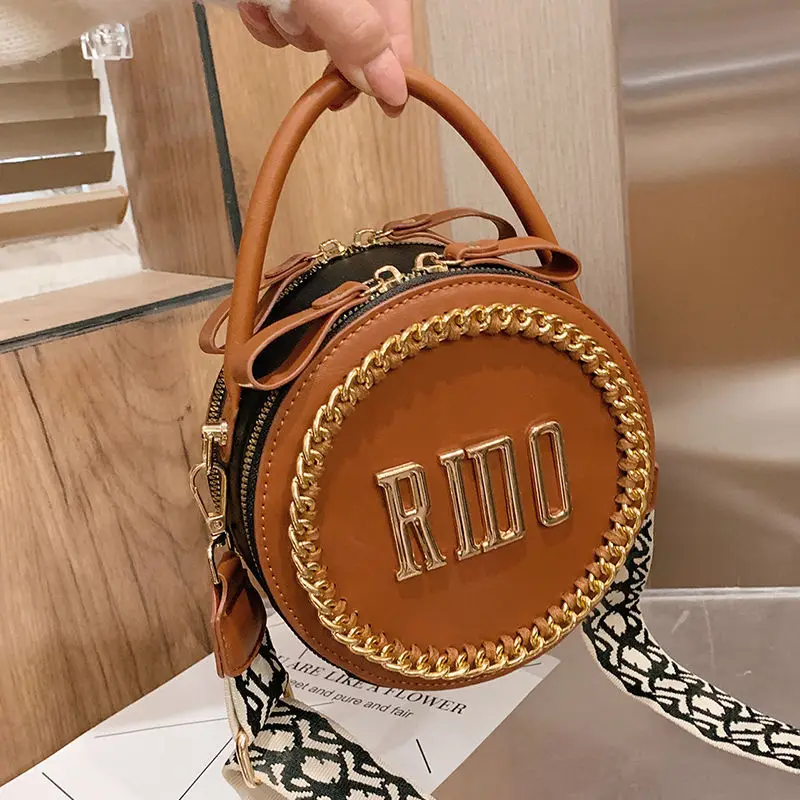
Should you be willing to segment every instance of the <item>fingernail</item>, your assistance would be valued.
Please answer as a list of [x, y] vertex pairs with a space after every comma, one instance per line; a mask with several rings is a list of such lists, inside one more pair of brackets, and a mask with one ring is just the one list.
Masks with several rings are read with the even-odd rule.
[[378, 98], [395, 107], [401, 107], [407, 102], [408, 96], [405, 74], [398, 58], [391, 49], [387, 48], [364, 67], [363, 73], [372, 93]]
[[275, 25], [289, 36], [300, 36], [305, 32], [306, 26], [304, 22], [298, 18], [296, 14], [290, 12], [286, 13], [275, 9], [270, 9], [269, 13]]

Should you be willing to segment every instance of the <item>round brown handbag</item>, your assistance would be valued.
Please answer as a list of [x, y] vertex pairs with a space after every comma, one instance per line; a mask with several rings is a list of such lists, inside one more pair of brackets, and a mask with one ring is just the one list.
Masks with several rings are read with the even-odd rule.
[[[225, 584], [245, 582], [230, 553], [217, 564], [216, 545], [228, 545], [298, 636], [322, 658], [371, 683], [403, 687], [450, 687], [486, 680], [532, 661], [572, 631], [598, 603], [625, 559], [649, 509], [654, 479], [652, 426], [641, 380], [620, 339], [582, 300], [574, 282], [580, 271], [579, 259], [558, 245], [551, 228], [520, 172], [484, 124], [453, 93], [420, 72], [409, 73], [409, 93], [435, 110], [461, 134], [494, 175], [526, 228], [522, 237], [505, 220], [465, 209], [415, 217], [357, 233], [349, 246], [330, 241], [261, 275], [265, 250], [284, 178], [303, 139], [321, 113], [351, 90], [338, 75], [323, 78], [298, 101], [276, 134], [255, 187], [241, 244], [232, 299], [217, 311], [203, 330], [204, 350], [222, 352], [215, 339], [224, 321], [228, 322], [224, 367], [213, 393], [205, 434], [217, 507], [211, 558], [218, 599], [214, 622], [219, 670], [227, 676], [242, 673], [259, 648], [263, 618], [253, 592], [235, 608]], [[455, 243], [433, 230], [443, 223], [474, 214], [493, 220], [499, 238], [471, 243]], [[512, 258], [526, 252], [538, 255], [539, 265], [527, 267]]]
[[[224, 773], [243, 798], [417, 800], [426, 796], [322, 714], [294, 700], [266, 628], [264, 595], [311, 651], [366, 683], [423, 693], [486, 680], [531, 662], [582, 624], [583, 637], [601, 669], [619, 689], [713, 746], [782, 770], [800, 773], [800, 731], [739, 701], [673, 661], [649, 632], [638, 605], [652, 558], [655, 475], [651, 417], [639, 376], [619, 338], [582, 300], [574, 282], [581, 270], [577, 257], [560, 247], [522, 175], [483, 123], [451, 92], [422, 73], [408, 73], [409, 93], [434, 109], [462, 135], [498, 181], [525, 228], [525, 237], [498, 216], [462, 207], [358, 231], [349, 245], [331, 240], [263, 271], [263, 260], [281, 189], [298, 147], [318, 116], [354, 91], [339, 75], [322, 78], [298, 101], [278, 131], [259, 175], [244, 228], [232, 298], [214, 312], [200, 335], [204, 351], [225, 355], [203, 430], [203, 461], [192, 471], [192, 485], [210, 531], [209, 563], [213, 585], [212, 633], [236, 747]], [[494, 239], [462, 244], [450, 240], [439, 227], [462, 217], [482, 218], [498, 229]], [[539, 257], [533, 267], [514, 258], [526, 253]], [[343, 674], [350, 687], [370, 688]], [[226, 343], [217, 341], [227, 322]]]

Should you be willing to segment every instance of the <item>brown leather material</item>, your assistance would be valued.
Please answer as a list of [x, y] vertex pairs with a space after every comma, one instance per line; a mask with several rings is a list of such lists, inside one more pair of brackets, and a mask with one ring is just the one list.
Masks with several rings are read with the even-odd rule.
[[[366, 288], [363, 283], [353, 281], [344, 283], [331, 292], [315, 300], [310, 308], [279, 320], [260, 331], [231, 355], [233, 377], [240, 385], [265, 390], [277, 389], [297, 377], [313, 358], [338, 317], [364, 300]], [[308, 325], [312, 326], [278, 369], [266, 376], [257, 377], [254, 373], [255, 360], [271, 345], [287, 333]]]
[[650, 493], [650, 499], [648, 511], [653, 511], [655, 507], [658, 498], [659, 478], [660, 471], [657, 461], [654, 465], [652, 483]]
[[[291, 257], [276, 268], [265, 273], [259, 288], [260, 297], [256, 310], [254, 330], [258, 330], [267, 318], [282, 291], [294, 280], [306, 271], [314, 261], [313, 253], [301, 253]], [[224, 344], [218, 344], [217, 340], [222, 327], [227, 323], [230, 313], [231, 297], [224, 300], [209, 316], [201, 329], [199, 336], [199, 346], [204, 353], [212, 355], [223, 355], [225, 350]]]
[[[536, 237], [515, 237], [502, 240], [490, 240], [468, 243], [453, 242], [445, 247], [444, 260], [452, 259], [461, 262], [461, 266], [468, 267], [490, 263], [508, 266], [527, 272], [533, 276], [557, 283], [569, 283], [577, 279], [581, 271], [581, 263], [577, 256], [561, 247]], [[534, 251], [542, 260], [542, 265], [538, 267], [528, 267], [509, 261], [505, 256]], [[549, 260], [545, 261], [543, 256], [549, 256]]]
[[[388, 374], [347, 418], [328, 452], [321, 490], [316, 498], [319, 544], [338, 595], [359, 613], [359, 621], [402, 641], [441, 648], [496, 639], [545, 615], [585, 572], [615, 510], [619, 457], [613, 420], [600, 395], [578, 364], [552, 347], [518, 337], [499, 335], [460, 339], [425, 352]], [[254, 517], [259, 559], [274, 603], [301, 639], [324, 658], [363, 679], [380, 685], [433, 689], [435, 684], [389, 672], [340, 646], [322, 624], [296, 576], [287, 535], [292, 476], [305, 433], [317, 411], [347, 372], [392, 334], [439, 313], [476, 304], [522, 304], [562, 315], [598, 341], [623, 370], [646, 414], [652, 436], [652, 419], [638, 373], [618, 338], [599, 317], [570, 295], [553, 287], [514, 276], [455, 275], [387, 300], [331, 340], [290, 389], [277, 411], [260, 458]], [[527, 532], [525, 539], [462, 562], [455, 559], [455, 527], [447, 482], [438, 460], [440, 454], [503, 435], [513, 437]], [[448, 565], [402, 582], [395, 580], [396, 556], [386, 508], [375, 478], [376, 472], [411, 461], [425, 468], [431, 497], [431, 527]], [[528, 426], [554, 419], [563, 427], [574, 510], [568, 521], [552, 529], [539, 526], [533, 502], [526, 439]], [[482, 528], [474, 483], [466, 472], [472, 521], [479, 535]]]
[[[289, 112], [276, 133], [261, 168], [251, 197], [238, 256], [228, 329], [228, 350], [241, 346], [252, 336], [263, 262], [280, 195], [294, 157], [312, 126], [327, 108], [341, 103], [351, 95], [353, 89], [341, 75], [334, 73], [324, 76], [306, 91]], [[453, 92], [420, 70], [409, 68], [407, 74], [409, 94], [432, 108], [461, 135], [485, 164], [504, 192], [529, 235], [556, 242], [552, 228], [520, 171], [489, 129], [471, 109]], [[226, 357], [224, 372], [230, 398], [227, 408], [233, 422], [238, 404], [239, 388], [232, 374], [232, 363]], [[567, 283], [563, 289], [578, 297], [575, 286]]]
[[217, 671], [220, 677], [236, 677], [245, 671], [257, 654], [264, 636], [266, 625], [266, 609], [257, 591], [252, 584], [240, 560], [235, 554], [228, 552], [219, 561], [218, 568], [220, 583], [212, 587], [212, 610], [210, 624]]
[[[449, 209], [431, 214], [422, 214], [409, 218], [388, 223], [381, 227], [390, 241], [402, 241], [425, 233], [429, 234], [437, 227], [455, 221], [468, 218], [477, 218], [491, 221], [497, 229], [498, 238], [503, 239], [512, 238], [518, 236], [515, 227], [509, 222], [503, 218], [493, 214], [479, 210], [465, 207]], [[446, 237], [442, 237], [445, 242], [450, 242]]]

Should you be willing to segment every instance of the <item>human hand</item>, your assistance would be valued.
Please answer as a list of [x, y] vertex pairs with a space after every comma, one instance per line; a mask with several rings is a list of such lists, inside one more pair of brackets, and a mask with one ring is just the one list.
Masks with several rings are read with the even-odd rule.
[[412, 36], [411, 0], [292, 0], [288, 11], [278, 10], [287, 3], [275, 3], [269, 8], [254, 2], [243, 2], [237, 5], [244, 25], [257, 40], [271, 47], [279, 48], [292, 45], [306, 52], [326, 50], [334, 66], [359, 90], [375, 96], [389, 113], [403, 107], [408, 97], [403, 66], [411, 64], [413, 59]]

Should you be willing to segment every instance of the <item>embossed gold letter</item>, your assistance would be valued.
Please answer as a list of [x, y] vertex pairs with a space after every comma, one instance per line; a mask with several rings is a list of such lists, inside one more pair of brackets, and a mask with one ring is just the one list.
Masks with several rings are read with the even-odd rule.
[[[377, 473], [377, 480], [384, 492], [395, 541], [399, 566], [396, 573], [397, 579], [401, 581], [421, 574], [423, 570], [414, 557], [410, 529], [415, 535], [424, 559], [426, 569], [431, 570], [444, 566], [446, 562], [431, 532], [428, 517], [430, 501], [426, 478], [423, 468], [419, 464], [410, 463]], [[410, 490], [412, 505], [407, 509], [400, 492], [400, 481], [407, 481]]]
[[[572, 506], [564, 448], [563, 434], [559, 424], [554, 421], [532, 427], [529, 433], [529, 445], [534, 486], [534, 493], [539, 521], [546, 527], [553, 527], [567, 520], [571, 516]], [[540, 439], [549, 438], [556, 470], [560, 503], [560, 510], [553, 510], [549, 502], [543, 471]]]
[[[466, 449], [467, 456], [472, 460], [478, 485], [480, 502], [486, 531], [486, 538], [480, 547], [486, 552], [520, 539], [525, 536], [525, 528], [512, 440], [508, 437], [501, 437]], [[500, 531], [488, 459], [488, 455], [494, 452], [499, 452], [502, 460], [504, 488], [509, 525], [508, 530]]]
[[456, 552], [458, 560], [463, 560], [483, 552], [482, 548], [475, 542], [465, 491], [462, 469], [462, 464], [466, 453], [462, 448], [440, 456], [440, 462], [444, 466], [447, 476], [455, 519], [458, 542], [458, 548]]

